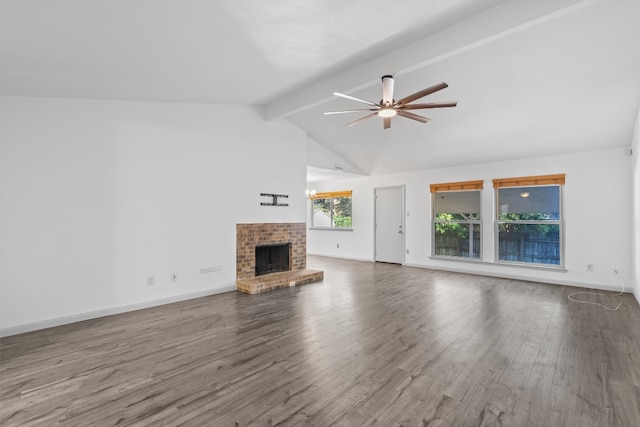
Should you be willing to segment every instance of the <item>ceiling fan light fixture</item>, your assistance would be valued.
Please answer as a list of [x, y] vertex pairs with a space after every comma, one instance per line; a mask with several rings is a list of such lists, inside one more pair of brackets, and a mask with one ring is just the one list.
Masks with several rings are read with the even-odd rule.
[[333, 92], [335, 96], [366, 104], [370, 107], [368, 108], [325, 112], [324, 115], [348, 113], [366, 113], [368, 114], [346, 125], [349, 127], [368, 119], [372, 117], [378, 116], [383, 118], [383, 128], [388, 130], [391, 126], [391, 119], [396, 116], [399, 116], [421, 122], [422, 123], [428, 123], [429, 119], [420, 115], [412, 113], [413, 110], [436, 108], [455, 107], [458, 102], [441, 102], [412, 104], [412, 102], [448, 87], [448, 85], [444, 82], [436, 84], [396, 101], [393, 97], [394, 83], [394, 78], [390, 75], [386, 75], [382, 77], [382, 89], [383, 95], [381, 100], [377, 103], [337, 92]]
[[390, 118], [395, 116], [397, 115], [397, 111], [395, 109], [391, 108], [384, 108], [377, 112], [377, 114], [381, 117], [386, 118]]

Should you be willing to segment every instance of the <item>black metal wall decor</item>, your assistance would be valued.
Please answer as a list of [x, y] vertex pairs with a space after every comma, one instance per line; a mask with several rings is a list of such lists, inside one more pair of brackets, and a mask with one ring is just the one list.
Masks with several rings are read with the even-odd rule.
[[264, 206], [289, 206], [288, 203], [278, 203], [278, 198], [288, 198], [288, 195], [264, 193], [259, 194], [264, 197], [270, 197], [272, 198], [272, 202], [262, 202], [261, 205]]

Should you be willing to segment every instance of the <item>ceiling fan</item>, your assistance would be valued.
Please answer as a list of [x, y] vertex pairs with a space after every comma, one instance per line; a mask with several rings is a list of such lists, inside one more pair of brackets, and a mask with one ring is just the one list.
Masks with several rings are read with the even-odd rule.
[[346, 125], [350, 126], [375, 116], [382, 117], [384, 130], [390, 128], [391, 124], [391, 118], [397, 115], [425, 123], [427, 123], [430, 119], [413, 113], [408, 110], [412, 110], [434, 108], [455, 107], [458, 102], [440, 102], [417, 104], [410, 104], [411, 102], [448, 87], [446, 83], [442, 82], [434, 85], [401, 99], [397, 101], [393, 99], [394, 79], [392, 75], [386, 75], [382, 77], [382, 100], [376, 104], [376, 103], [341, 93], [334, 92], [333, 95], [367, 104], [372, 108], [338, 111], [324, 112], [325, 115], [349, 113], [362, 112], [370, 111], [371, 113], [352, 122]]

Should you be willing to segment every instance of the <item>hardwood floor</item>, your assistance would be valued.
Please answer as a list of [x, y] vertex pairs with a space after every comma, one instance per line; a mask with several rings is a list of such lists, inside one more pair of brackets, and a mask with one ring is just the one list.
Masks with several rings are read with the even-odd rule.
[[0, 339], [0, 426], [45, 425], [70, 425], [312, 426], [638, 426], [640, 422], [640, 308], [631, 295], [620, 296], [624, 303], [618, 311], [608, 311], [596, 306], [568, 302], [567, 296], [574, 288], [362, 262], [310, 257], [308, 266], [326, 271], [324, 281], [253, 296], [232, 292]]

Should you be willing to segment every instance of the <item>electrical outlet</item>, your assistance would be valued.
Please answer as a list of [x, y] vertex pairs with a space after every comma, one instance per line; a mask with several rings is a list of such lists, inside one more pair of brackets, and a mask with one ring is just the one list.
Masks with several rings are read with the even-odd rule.
[[587, 271], [592, 272], [594, 271], [594, 265], [592, 264], [587, 264], [587, 268], [586, 266]]
[[336, 246], [338, 249], [340, 246], [338, 242]]
[[147, 286], [154, 286], [155, 284], [155, 276], [148, 276], [147, 279]]
[[171, 280], [172, 282], [176, 282], [178, 280], [178, 276], [177, 273], [175, 273], [171, 275]]

